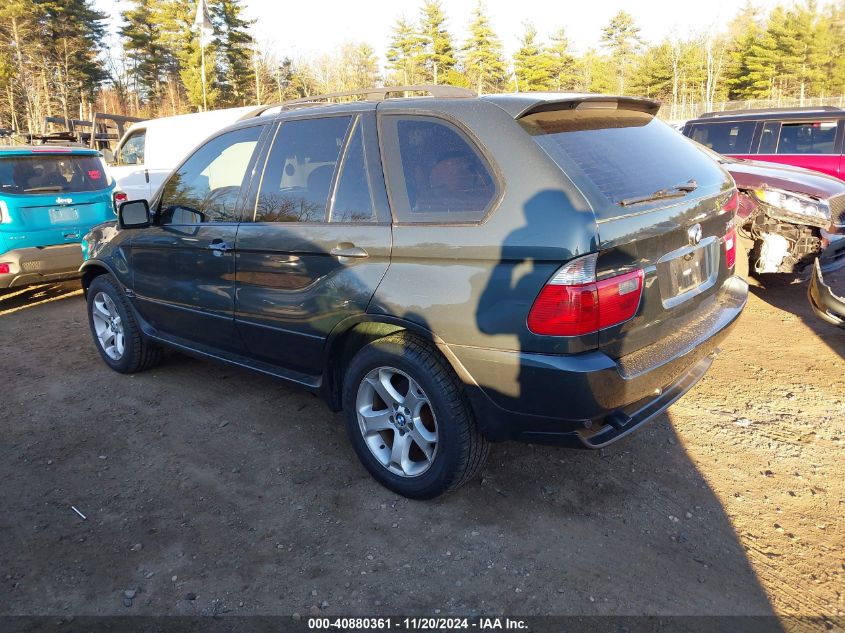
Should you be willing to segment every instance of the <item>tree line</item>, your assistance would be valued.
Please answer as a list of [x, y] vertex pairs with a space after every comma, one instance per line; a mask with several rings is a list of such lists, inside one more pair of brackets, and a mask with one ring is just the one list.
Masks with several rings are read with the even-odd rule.
[[[823, 5], [807, 0], [761, 12], [747, 0], [727, 26], [669, 36], [659, 42], [644, 42], [634, 17], [622, 10], [597, 34], [596, 45], [577, 55], [573, 52], [563, 23], [542, 34], [533, 22], [525, 21], [516, 52], [508, 58], [482, 0], [472, 12], [464, 41], [455, 37], [442, 0], [423, 0], [417, 15], [398, 17], [385, 44], [386, 67], [382, 68], [374, 48], [366, 42], [346, 42], [331, 52], [310, 58], [279, 57], [254, 40], [251, 22], [244, 17], [244, 0], [207, 0], [215, 35], [206, 49], [207, 99], [212, 108], [264, 103], [379, 85], [438, 83], [467, 87], [480, 92], [565, 90], [640, 95], [661, 99], [672, 112], [687, 102], [709, 106], [718, 101], [825, 97], [845, 94], [845, 0]], [[0, 9], [0, 126], [23, 131], [40, 131], [44, 116], [84, 117], [97, 110], [149, 117], [194, 111], [202, 107], [199, 36], [193, 26], [197, 0], [134, 0], [121, 16], [117, 46], [109, 46], [108, 16], [95, 10], [93, 0], [5, 0]]]

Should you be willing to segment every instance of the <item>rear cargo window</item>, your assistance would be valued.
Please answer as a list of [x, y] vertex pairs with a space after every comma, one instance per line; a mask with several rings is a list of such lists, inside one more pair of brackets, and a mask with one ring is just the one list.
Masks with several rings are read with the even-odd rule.
[[455, 126], [445, 121], [429, 116], [383, 116], [385, 150], [390, 159], [384, 163], [393, 198], [394, 212], [400, 222], [439, 223], [469, 223], [480, 222], [496, 198], [497, 187], [490, 167], [474, 144]]
[[101, 159], [97, 156], [44, 154], [42, 155], [8, 156], [0, 158], [0, 193], [9, 194], [38, 195], [57, 193], [72, 193], [97, 191], [105, 189], [112, 183]]
[[782, 123], [777, 145], [777, 154], [791, 154], [814, 155], [830, 154], [834, 153], [834, 145], [837, 127], [837, 121], [822, 121], [795, 123]]
[[608, 204], [599, 204], [595, 210], [599, 217], [618, 215], [620, 202], [648, 196], [659, 190], [670, 189], [694, 180], [698, 186], [696, 196], [722, 184], [726, 177], [717, 164], [684, 137], [665, 124], [646, 113], [623, 110], [598, 110], [539, 112], [519, 119], [522, 126], [570, 178], [580, 186], [586, 181], [592, 188], [582, 187], [602, 196], [614, 206], [610, 211], [602, 210]]
[[690, 137], [694, 140], [717, 152], [724, 154], [749, 154], [756, 124], [755, 120], [744, 122], [696, 123], [691, 125], [691, 132]]

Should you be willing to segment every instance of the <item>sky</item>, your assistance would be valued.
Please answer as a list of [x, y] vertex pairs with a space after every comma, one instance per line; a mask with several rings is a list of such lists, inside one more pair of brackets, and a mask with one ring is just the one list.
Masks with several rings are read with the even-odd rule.
[[[619, 0], [595, 0], [585, 3], [562, 0], [484, 0], [494, 28], [502, 40], [508, 57], [515, 51], [526, 20], [533, 22], [544, 39], [552, 32], [563, 26], [575, 52], [580, 53], [599, 44], [602, 28], [622, 8], [632, 14], [646, 41], [655, 42], [675, 33], [683, 36], [723, 27], [739, 10], [744, 0], [697, 0], [693, 2], [680, 0], [641, 0], [634, 2]], [[423, 0], [245, 0], [247, 16], [255, 20], [254, 35], [263, 48], [294, 59], [330, 52], [345, 41], [362, 41], [370, 44], [382, 59], [389, 40], [392, 25], [403, 14], [411, 20], [416, 20]], [[466, 36], [467, 27], [477, 0], [442, 0], [450, 31], [459, 44]], [[95, 0], [98, 7], [113, 17], [113, 24], [118, 24], [120, 11], [127, 6], [126, 0]], [[767, 10], [785, 0], [752, 0], [753, 5]]]

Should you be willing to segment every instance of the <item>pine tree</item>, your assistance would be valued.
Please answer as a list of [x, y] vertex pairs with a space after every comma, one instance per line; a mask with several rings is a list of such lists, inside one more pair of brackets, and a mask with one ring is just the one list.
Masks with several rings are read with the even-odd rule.
[[80, 104], [91, 100], [107, 77], [98, 54], [104, 45], [107, 15], [95, 9], [92, 0], [36, 0], [36, 6], [43, 15], [40, 36], [44, 45], [53, 80], [51, 87], [59, 101], [64, 116], [68, 117], [77, 112]]
[[215, 41], [221, 73], [221, 100], [227, 105], [246, 106], [251, 83], [250, 78], [253, 53], [253, 40], [248, 30], [254, 22], [244, 19], [242, 0], [215, 0], [210, 7], [212, 20], [219, 26], [219, 32]]
[[524, 33], [520, 41], [520, 47], [514, 55], [514, 72], [516, 76], [516, 90], [524, 92], [549, 90], [552, 79], [552, 60], [537, 38], [537, 29], [530, 23], [526, 23]]
[[491, 26], [489, 17], [486, 13], [483, 1], [480, 0], [473, 12], [472, 20], [469, 26], [469, 37], [463, 48], [463, 65], [469, 85], [475, 89], [478, 93], [499, 91], [505, 84], [507, 71], [505, 62], [502, 56], [502, 47], [501, 43]]
[[641, 42], [639, 33], [640, 29], [636, 25], [632, 16], [624, 11], [619, 11], [611, 20], [608, 26], [603, 28], [601, 42], [610, 52], [616, 65], [617, 87], [618, 94], [625, 94], [626, 88], [626, 81], [629, 69], [633, 62]]
[[560, 28], [550, 36], [550, 43], [547, 47], [546, 51], [549, 58], [549, 67], [551, 78], [551, 88], [559, 91], [573, 88], [576, 79], [575, 58], [569, 50], [569, 42], [564, 28]]
[[418, 83], [421, 72], [422, 56], [424, 41], [416, 31], [414, 26], [402, 16], [394, 23], [390, 42], [386, 57], [388, 62], [388, 67], [395, 72], [398, 78], [394, 83], [405, 85], [412, 85]]
[[338, 62], [341, 79], [340, 90], [344, 91], [370, 88], [376, 86], [380, 78], [378, 61], [371, 46], [365, 43], [346, 43], [341, 47]]
[[424, 46], [421, 57], [426, 79], [435, 83], [443, 83], [444, 78], [448, 79], [456, 64], [455, 54], [452, 37], [446, 26], [447, 19], [443, 10], [440, 0], [425, 0], [421, 12], [419, 31]]
[[118, 30], [123, 40], [123, 49], [132, 66], [130, 70], [133, 90], [142, 100], [151, 101], [157, 104], [161, 96], [161, 85], [166, 64], [165, 54], [160, 43], [153, 9], [150, 0], [135, 0], [135, 5], [122, 14], [124, 25]]
[[729, 23], [728, 32], [733, 41], [733, 43], [729, 51], [729, 65], [727, 73], [728, 99], [742, 99], [753, 93], [750, 77], [750, 64], [752, 48], [757, 42], [761, 34], [762, 28], [759, 21], [758, 10], [751, 4], [751, 0], [747, 0], [740, 13]]
[[588, 49], [576, 62], [576, 79], [574, 88], [579, 91], [584, 92], [607, 93], [612, 92], [616, 80], [614, 66], [612, 60], [593, 49]]

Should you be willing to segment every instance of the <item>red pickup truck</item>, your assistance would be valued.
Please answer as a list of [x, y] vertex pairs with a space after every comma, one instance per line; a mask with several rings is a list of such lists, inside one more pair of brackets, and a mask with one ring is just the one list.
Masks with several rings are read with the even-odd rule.
[[698, 118], [687, 121], [683, 129], [683, 134], [725, 156], [797, 166], [821, 172], [845, 180], [845, 158], [843, 154], [843, 143], [845, 139], [845, 109], [826, 106], [815, 108], [790, 108], [759, 110], [740, 110], [705, 113]]

